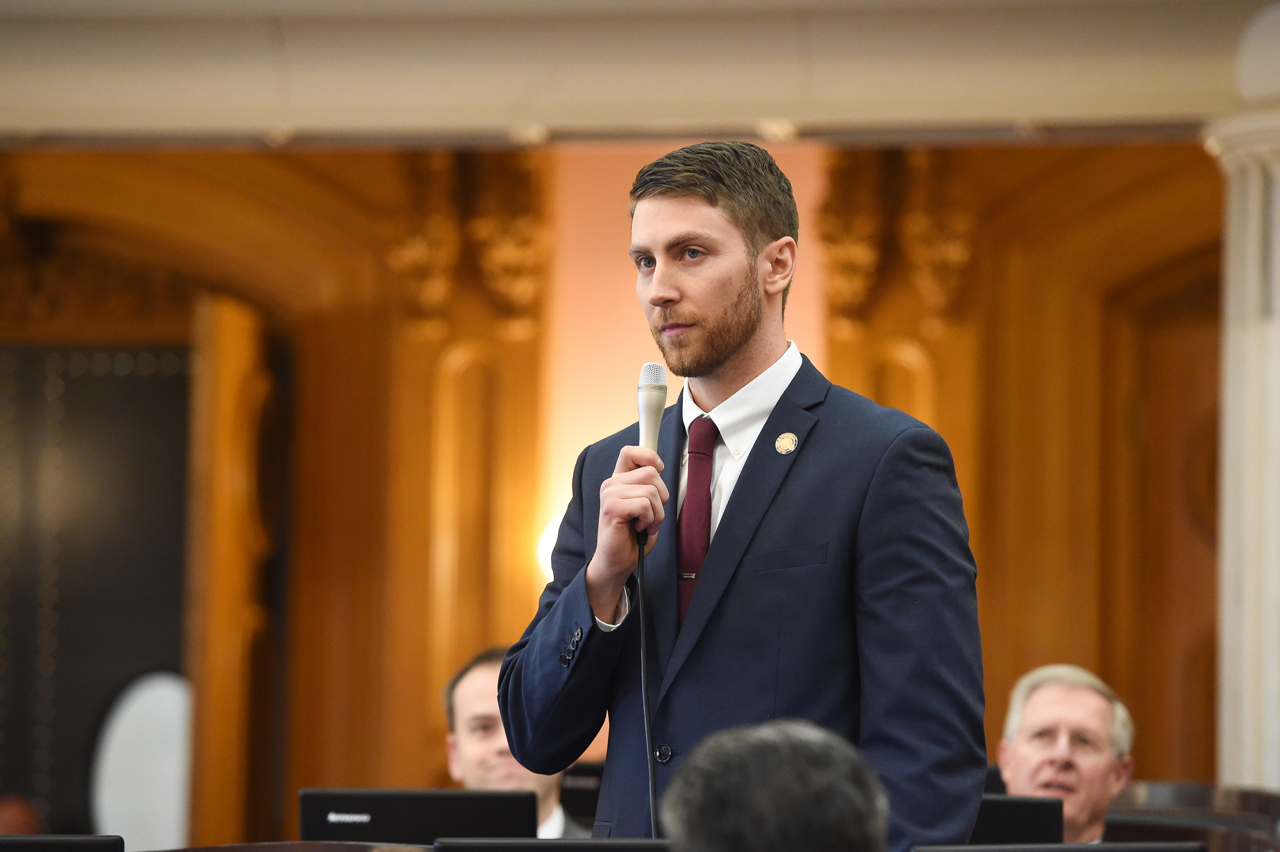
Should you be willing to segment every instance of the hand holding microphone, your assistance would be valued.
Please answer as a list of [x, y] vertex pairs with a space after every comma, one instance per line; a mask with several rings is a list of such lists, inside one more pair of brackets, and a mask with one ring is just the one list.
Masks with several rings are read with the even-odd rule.
[[612, 476], [601, 484], [599, 523], [596, 550], [587, 567], [586, 576], [589, 597], [597, 616], [610, 622], [627, 579], [636, 566], [641, 545], [648, 552], [652, 549], [658, 529], [665, 515], [664, 506], [671, 495], [661, 477], [663, 463], [656, 451], [659, 429], [667, 393], [664, 367], [660, 364], [645, 364], [641, 371], [638, 390], [640, 445], [622, 447]]

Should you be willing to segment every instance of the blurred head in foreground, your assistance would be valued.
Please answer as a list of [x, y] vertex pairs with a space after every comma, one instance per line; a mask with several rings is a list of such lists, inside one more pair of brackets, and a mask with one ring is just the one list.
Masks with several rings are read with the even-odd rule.
[[704, 739], [682, 764], [662, 796], [659, 815], [675, 852], [883, 852], [887, 841], [888, 800], [872, 768], [851, 743], [834, 733], [802, 720], [784, 720], [723, 730]]

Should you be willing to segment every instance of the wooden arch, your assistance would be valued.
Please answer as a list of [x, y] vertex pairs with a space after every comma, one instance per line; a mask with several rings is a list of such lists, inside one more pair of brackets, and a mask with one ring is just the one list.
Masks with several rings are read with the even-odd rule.
[[[196, 692], [191, 845], [283, 839], [296, 833], [296, 791], [303, 786], [407, 786], [445, 783], [439, 690], [453, 669], [482, 646], [515, 638], [536, 595], [534, 460], [522, 443], [523, 425], [536, 420], [539, 308], [547, 270], [541, 159], [515, 153], [143, 151], [39, 151], [6, 154], [15, 214], [91, 232], [142, 264], [182, 271], [201, 291], [189, 329], [198, 365], [193, 395], [186, 656]], [[292, 352], [292, 511], [288, 547], [287, 633], [277, 632], [285, 696], [275, 740], [254, 728], [269, 719], [255, 708], [255, 657], [267, 629], [259, 562], [264, 550], [256, 506], [257, 422], [271, 386], [263, 355], [264, 328], [286, 339]], [[439, 442], [450, 435], [490, 436], [467, 458]], [[457, 352], [481, 353], [458, 372]], [[463, 493], [452, 485], [458, 478], [476, 483]]]

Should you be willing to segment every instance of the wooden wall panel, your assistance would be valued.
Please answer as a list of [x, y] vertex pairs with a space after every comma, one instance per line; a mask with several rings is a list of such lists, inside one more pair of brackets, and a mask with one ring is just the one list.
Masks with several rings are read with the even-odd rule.
[[[1170, 401], [1160, 395], [1152, 365], [1212, 349], [1205, 328], [1169, 325], [1134, 334], [1134, 371], [1146, 360], [1147, 385], [1128, 375], [1108, 336], [1108, 311], [1117, 294], [1167, 270], [1192, 268], [1201, 277], [1220, 240], [1221, 181], [1208, 155], [1191, 145], [1126, 148], [956, 149], [945, 152], [835, 152], [823, 236], [830, 252], [832, 374], [843, 384], [924, 417], [947, 439], [955, 456], [977, 563], [988, 706], [987, 734], [993, 754], [1012, 684], [1026, 670], [1047, 662], [1075, 662], [1097, 671], [1133, 701], [1139, 732], [1194, 743], [1149, 760], [1151, 771], [1167, 777], [1200, 777], [1213, 735], [1205, 726], [1207, 625], [1187, 612], [1212, 576], [1212, 560], [1181, 562], [1166, 555], [1191, 533], [1186, 511], [1151, 517], [1153, 500], [1167, 484], [1149, 467], [1158, 440], [1126, 444], [1120, 459], [1110, 413], [1116, 396], [1143, 390], [1155, 417], [1176, 418], [1179, 430], [1204, 421], [1204, 400], [1215, 393], [1210, 367], [1198, 372], [1197, 401]], [[1116, 471], [1125, 471], [1136, 497], [1120, 505], [1110, 498]], [[935, 371], [930, 403], [918, 397], [929, 368]], [[1171, 711], [1167, 704], [1179, 693], [1188, 710]], [[1156, 584], [1164, 595], [1138, 593]]]
[[[1114, 600], [1116, 554], [1107, 527], [1123, 520], [1107, 512], [1105, 466], [1112, 445], [1105, 433], [1106, 385], [1120, 366], [1107, 360], [1104, 326], [1107, 300], [1117, 291], [1199, 252], [1213, 252], [1220, 239], [1220, 179], [1202, 150], [1173, 147], [1087, 150], [992, 210], [981, 248], [993, 257], [996, 275], [984, 283], [989, 329], [987, 394], [985, 534], [994, 547], [980, 576], [989, 703], [988, 734], [996, 736], [1012, 681], [1030, 666], [1057, 661], [1075, 662], [1097, 671], [1140, 707], [1148, 685], [1124, 682], [1118, 664], [1135, 658], [1143, 669], [1167, 680], [1176, 671], [1161, 648], [1140, 643], [1124, 647], [1113, 629], [1121, 611]], [[1138, 729], [1159, 727], [1162, 708], [1137, 717]], [[1124, 603], [1127, 612], [1143, 613], [1149, 602], [1137, 596]], [[1187, 729], [1182, 736], [1211, 740], [1203, 731]], [[1138, 487], [1146, 494], [1154, 484], [1140, 477]], [[1177, 776], [1194, 774], [1192, 767], [1182, 767]], [[1149, 777], [1140, 763], [1138, 777]]]
[[288, 813], [296, 817], [296, 789], [306, 786], [357, 786], [378, 784], [378, 731], [383, 705], [380, 672], [387, 663], [380, 652], [382, 609], [386, 594], [385, 553], [387, 458], [387, 313], [377, 309], [349, 309], [300, 319], [293, 334], [297, 367], [295, 400], [296, 450], [295, 512], [290, 579], [288, 783], [281, 795], [292, 801]]
[[[1216, 443], [1218, 415], [1220, 259], [1217, 249], [1192, 253], [1114, 292], [1107, 305], [1106, 444], [1104, 523], [1108, 553], [1104, 644], [1119, 650], [1107, 660], [1110, 681], [1127, 696], [1144, 727], [1135, 744], [1135, 757], [1144, 777], [1213, 781], [1216, 648]], [[1166, 659], [1166, 666], [1150, 666], [1152, 657]]]

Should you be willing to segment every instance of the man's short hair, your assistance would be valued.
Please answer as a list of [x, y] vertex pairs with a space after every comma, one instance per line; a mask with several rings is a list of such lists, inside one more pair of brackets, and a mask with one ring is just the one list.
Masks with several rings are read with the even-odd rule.
[[660, 808], [663, 825], [671, 839], [673, 852], [742, 852], [792, 850], [811, 852], [884, 852], [888, 823], [888, 799], [872, 768], [852, 744], [840, 736], [803, 720], [783, 720], [722, 730], [704, 739], [679, 767], [663, 795]]
[[448, 724], [448, 729], [451, 733], [455, 731], [455, 712], [453, 702], [454, 695], [457, 686], [461, 679], [474, 669], [482, 665], [493, 664], [501, 664], [508, 649], [504, 647], [495, 646], [486, 649], [472, 658], [452, 677], [443, 690], [443, 701]]
[[1015, 685], [1011, 693], [1004, 731], [1004, 739], [1011, 741], [1015, 738], [1021, 723], [1023, 709], [1030, 696], [1040, 687], [1051, 684], [1058, 684], [1094, 690], [1111, 704], [1113, 716], [1110, 734], [1115, 755], [1119, 758], [1125, 758], [1131, 752], [1134, 734], [1134, 725], [1129, 711], [1116, 692], [1097, 676], [1085, 669], [1072, 664], [1052, 664], [1039, 667], [1025, 674]]
[[739, 141], [721, 141], [695, 144], [672, 152], [643, 167], [636, 176], [630, 194], [632, 214], [639, 200], [660, 196], [690, 196], [700, 198], [713, 207], [720, 209], [742, 233], [752, 263], [766, 244], [785, 236], [798, 239], [799, 218], [791, 183], [767, 151], [753, 144]]

